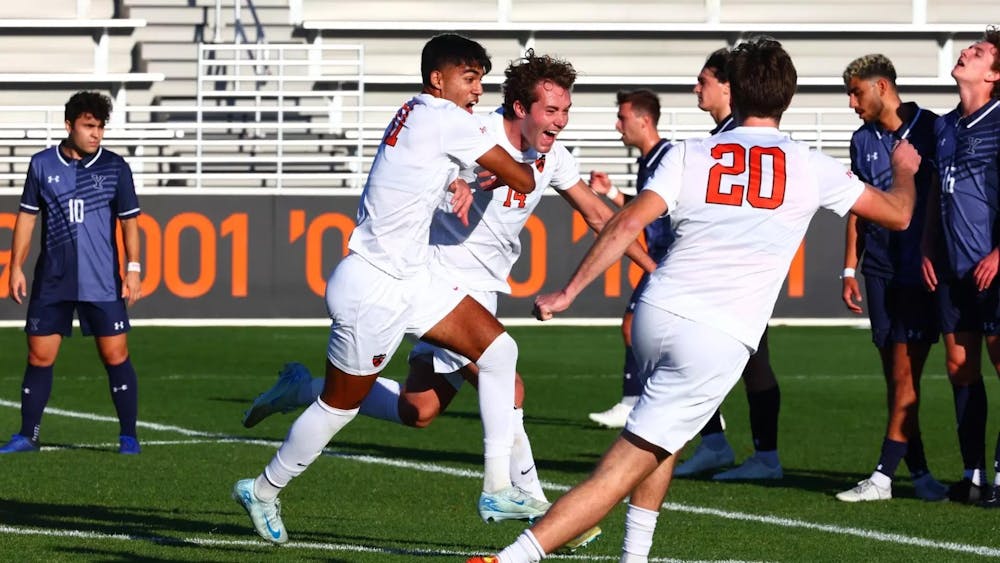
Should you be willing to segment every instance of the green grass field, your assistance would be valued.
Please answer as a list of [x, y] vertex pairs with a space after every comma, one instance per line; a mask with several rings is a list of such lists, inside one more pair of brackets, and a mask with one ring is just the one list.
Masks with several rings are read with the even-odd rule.
[[[259, 474], [287, 430], [294, 415], [276, 416], [247, 431], [240, 424], [242, 411], [256, 394], [270, 386], [282, 362], [299, 359], [316, 371], [322, 365], [327, 331], [322, 328], [136, 328], [130, 336], [132, 357], [140, 376], [140, 456], [117, 455], [117, 425], [103, 372], [91, 340], [77, 336], [65, 342], [41, 436], [45, 448], [41, 453], [0, 457], [0, 553], [6, 561], [463, 561], [468, 555], [496, 550], [514, 539], [523, 526], [516, 523], [485, 525], [476, 514], [481, 468], [481, 431], [474, 394], [464, 389], [451, 409], [426, 430], [413, 430], [359, 417], [329, 445], [328, 453], [283, 492], [284, 519], [292, 542], [278, 549], [258, 540], [241, 508], [229, 498], [235, 480]], [[965, 561], [1000, 557], [1000, 514], [955, 504], [922, 502], [914, 498], [905, 465], [900, 467], [892, 501], [848, 506], [832, 496], [870, 473], [877, 459], [886, 417], [884, 384], [867, 330], [776, 327], [771, 334], [772, 360], [782, 388], [780, 450], [786, 476], [780, 483], [726, 484], [703, 480], [676, 480], [661, 514], [652, 553], [657, 561]], [[521, 348], [520, 368], [527, 386], [526, 423], [542, 477], [554, 498], [584, 477], [617, 433], [590, 425], [585, 414], [608, 407], [620, 393], [621, 340], [617, 328], [539, 327], [510, 329]], [[934, 348], [923, 383], [922, 428], [931, 469], [943, 482], [957, 479], [961, 473], [950, 388], [944, 376], [941, 349]], [[18, 430], [24, 338], [20, 329], [0, 329], [3, 366], [0, 376], [0, 432]], [[604, 536], [573, 559], [617, 561], [623, 534], [624, 506], [617, 507], [602, 523]], [[730, 440], [740, 458], [751, 453], [745, 397], [739, 386], [723, 406]], [[400, 379], [406, 370], [404, 356], [398, 354], [385, 374]], [[995, 376], [987, 376], [988, 391], [995, 405], [1000, 392]], [[987, 451], [991, 459], [998, 423], [990, 420]]]

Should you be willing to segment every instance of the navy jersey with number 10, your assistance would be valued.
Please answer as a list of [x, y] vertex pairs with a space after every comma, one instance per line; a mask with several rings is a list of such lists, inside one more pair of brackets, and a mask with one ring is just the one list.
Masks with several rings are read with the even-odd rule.
[[137, 217], [140, 211], [130, 168], [123, 158], [111, 151], [102, 148], [84, 160], [76, 160], [65, 157], [56, 145], [32, 156], [20, 204], [20, 211], [31, 214], [42, 214], [41, 252], [36, 265], [31, 294], [32, 299], [42, 297], [48, 300], [106, 302], [120, 300], [122, 282], [119, 271], [119, 259], [115, 235], [117, 220]]

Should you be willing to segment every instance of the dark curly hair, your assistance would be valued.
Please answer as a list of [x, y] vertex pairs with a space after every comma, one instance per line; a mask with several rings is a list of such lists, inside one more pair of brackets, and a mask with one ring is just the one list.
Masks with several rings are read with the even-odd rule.
[[69, 98], [65, 106], [64, 116], [65, 120], [72, 124], [77, 118], [83, 114], [89, 113], [103, 123], [106, 123], [112, 111], [112, 101], [109, 97], [98, 92], [90, 91], [79, 91]]
[[512, 61], [505, 71], [506, 78], [503, 87], [503, 103], [504, 115], [509, 119], [513, 119], [515, 115], [513, 104], [518, 101], [527, 109], [538, 100], [535, 91], [536, 85], [542, 82], [551, 82], [567, 90], [571, 90], [578, 75], [572, 65], [567, 61], [546, 55], [537, 56], [533, 49], [528, 49], [522, 58]]
[[485, 49], [480, 43], [460, 35], [452, 33], [447, 33], [434, 36], [423, 47], [421, 57], [421, 74], [424, 87], [430, 85], [430, 76], [433, 71], [439, 70], [448, 65], [465, 65], [482, 67], [484, 74], [488, 74], [492, 67], [491, 58]]

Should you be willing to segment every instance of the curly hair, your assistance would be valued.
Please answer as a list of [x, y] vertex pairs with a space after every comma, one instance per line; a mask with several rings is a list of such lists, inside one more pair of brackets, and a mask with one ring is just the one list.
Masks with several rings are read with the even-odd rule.
[[503, 104], [504, 114], [509, 120], [514, 118], [514, 103], [519, 102], [526, 108], [530, 108], [532, 104], [538, 100], [535, 90], [536, 85], [543, 82], [551, 82], [567, 90], [571, 90], [578, 74], [568, 61], [552, 57], [548, 55], [537, 56], [533, 49], [528, 49], [522, 58], [512, 61], [505, 71], [505, 81], [503, 85]]
[[735, 47], [727, 63], [727, 70], [730, 80], [732, 106], [739, 118], [754, 117], [779, 119], [790, 104], [797, 87], [797, 72], [789, 55], [777, 40], [766, 36], [759, 36], [747, 40]]
[[869, 80], [877, 78], [885, 78], [891, 85], [896, 86], [897, 73], [891, 60], [881, 54], [869, 54], [858, 58], [852, 61], [846, 68], [842, 75], [845, 86], [849, 84], [852, 78], [856, 78], [862, 80]]
[[112, 101], [109, 97], [98, 92], [90, 91], [80, 91], [71, 96], [65, 105], [64, 116], [65, 120], [72, 124], [79, 116], [89, 113], [103, 123], [106, 123], [112, 111]]

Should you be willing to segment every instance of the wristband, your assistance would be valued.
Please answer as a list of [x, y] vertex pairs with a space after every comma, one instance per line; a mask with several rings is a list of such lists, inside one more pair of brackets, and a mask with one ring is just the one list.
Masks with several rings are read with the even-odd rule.
[[612, 185], [609, 190], [605, 197], [611, 200], [615, 200], [620, 193], [619, 189], [616, 186]]
[[128, 262], [126, 268], [126, 272], [137, 272], [137, 273], [141, 272], [141, 264], [138, 262]]
[[856, 270], [853, 268], [844, 268], [844, 269], [841, 275], [840, 274], [840, 279], [849, 278], [854, 278], [856, 274]]

